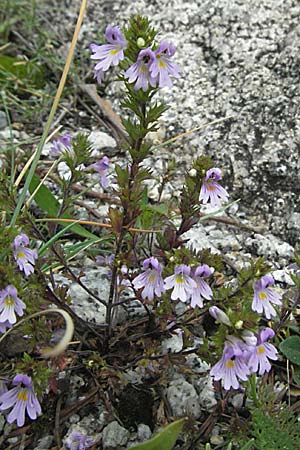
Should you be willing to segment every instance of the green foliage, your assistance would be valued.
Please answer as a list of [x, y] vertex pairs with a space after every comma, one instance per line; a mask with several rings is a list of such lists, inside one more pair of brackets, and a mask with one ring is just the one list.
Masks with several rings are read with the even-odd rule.
[[138, 44], [138, 39], [141, 38], [144, 40], [144, 48], [151, 46], [157, 32], [153, 27], [151, 27], [149, 19], [140, 15], [136, 15], [130, 19], [129, 23], [129, 27], [124, 30], [125, 36], [129, 44], [125, 52], [125, 56], [135, 63], [139, 52], [141, 48]]
[[5, 55], [0, 55], [0, 82], [3, 86], [5, 82], [21, 83], [19, 84], [27, 87], [42, 88], [45, 84], [45, 67], [41, 65], [35, 61], [30, 61], [17, 57], [13, 57]]
[[294, 450], [299, 448], [300, 436], [300, 432], [299, 423], [296, 415], [283, 405], [279, 410], [279, 408], [271, 414], [268, 414], [267, 412], [260, 408], [255, 409], [252, 413], [252, 429], [251, 433], [255, 439], [255, 445], [260, 450]]
[[[60, 208], [60, 204], [51, 192], [45, 185], [41, 185], [34, 198], [39, 207], [44, 211], [47, 212], [51, 219], [57, 217]], [[83, 237], [98, 239], [98, 237], [87, 230], [79, 224], [74, 224], [71, 231]], [[31, 183], [29, 189], [31, 195], [40, 184], [40, 180], [38, 176], [34, 175]], [[67, 219], [73, 219], [70, 215], [66, 213], [62, 214], [62, 218]], [[70, 224], [61, 222], [59, 226], [66, 227]]]
[[52, 370], [48, 367], [46, 361], [38, 361], [26, 353], [25, 352], [23, 356], [18, 363], [16, 368], [16, 372], [24, 374], [25, 373], [32, 378], [34, 385], [35, 391], [37, 395], [41, 395], [45, 390], [48, 386], [48, 381], [52, 374]]
[[131, 447], [131, 450], [172, 450], [175, 444], [179, 434], [181, 432], [185, 419], [180, 419], [169, 425], [163, 430], [154, 437], [148, 441], [133, 447]]
[[294, 364], [300, 365], [300, 337], [298, 336], [291, 336], [286, 339], [280, 343], [279, 348], [286, 358]]

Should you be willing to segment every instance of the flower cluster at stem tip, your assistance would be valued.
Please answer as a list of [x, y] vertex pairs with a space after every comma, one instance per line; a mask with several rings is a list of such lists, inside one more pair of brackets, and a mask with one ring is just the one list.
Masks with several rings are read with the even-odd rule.
[[[172, 87], [172, 81], [170, 76], [180, 78], [180, 69], [178, 65], [171, 60], [177, 50], [172, 42], [162, 41], [157, 49], [154, 50], [150, 47], [141, 49], [137, 57], [137, 60], [131, 64], [125, 72], [124, 77], [130, 83], [134, 83], [134, 90], [142, 89], [145, 93], [150, 87]], [[120, 62], [125, 59], [125, 53], [128, 43], [120, 27], [116, 26], [108, 25], [105, 32], [105, 37], [108, 44], [98, 45], [94, 43], [90, 44], [90, 49], [92, 53], [91, 59], [98, 61], [94, 68], [95, 77], [98, 83], [102, 82], [104, 74], [111, 66], [118, 66]]]
[[[213, 297], [213, 291], [205, 280], [213, 273], [213, 269], [206, 264], [193, 268], [185, 264], [175, 265], [174, 274], [163, 279], [162, 274], [163, 267], [155, 257], [144, 259], [143, 266], [144, 271], [133, 279], [132, 284], [135, 290], [141, 290], [141, 297], [152, 301], [154, 296], [159, 297], [168, 290], [172, 289], [171, 300], [178, 300], [185, 303], [189, 300], [191, 309], [196, 307], [203, 308], [205, 300], [211, 301]], [[227, 335], [223, 354], [221, 360], [212, 368], [210, 373], [216, 381], [223, 380], [224, 387], [227, 391], [231, 386], [236, 390], [239, 386], [238, 380], [247, 381], [249, 374], [258, 372], [260, 376], [271, 369], [269, 359], [277, 360], [277, 351], [274, 346], [266, 341], [273, 338], [275, 334], [271, 328], [267, 328], [260, 331], [258, 335], [248, 330], [243, 330], [241, 339], [231, 335]], [[281, 306], [281, 296], [268, 286], [275, 284], [272, 275], [266, 275], [253, 284], [254, 292], [252, 306], [252, 310], [261, 313], [265, 312], [265, 317], [270, 318], [270, 311], [276, 313], [271, 303]], [[231, 321], [225, 312], [216, 306], [210, 306], [209, 313], [219, 323], [232, 328]], [[257, 308], [258, 298], [262, 305]]]

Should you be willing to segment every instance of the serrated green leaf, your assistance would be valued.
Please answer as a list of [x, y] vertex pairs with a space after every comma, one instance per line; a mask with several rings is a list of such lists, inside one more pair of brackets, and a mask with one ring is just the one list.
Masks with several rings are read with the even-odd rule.
[[[48, 213], [51, 218], [56, 217], [60, 207], [60, 205], [58, 201], [48, 188], [44, 185], [41, 185], [34, 197], [34, 199], [40, 208], [44, 211]], [[75, 223], [71, 230], [82, 237], [98, 239], [99, 237], [90, 232], [80, 225]], [[41, 181], [37, 175], [34, 175], [30, 184], [29, 189], [31, 195], [39, 185]], [[67, 219], [73, 219], [70, 215], [66, 214], [62, 214], [62, 218]], [[70, 224], [66, 223], [60, 223], [59, 226], [66, 227]]]
[[298, 336], [290, 336], [282, 342], [280, 343], [279, 348], [286, 358], [294, 364], [300, 365], [300, 337]]
[[163, 430], [154, 437], [148, 441], [138, 445], [131, 448], [131, 450], [172, 450], [175, 444], [179, 434], [181, 432], [185, 419], [180, 419], [169, 425]]

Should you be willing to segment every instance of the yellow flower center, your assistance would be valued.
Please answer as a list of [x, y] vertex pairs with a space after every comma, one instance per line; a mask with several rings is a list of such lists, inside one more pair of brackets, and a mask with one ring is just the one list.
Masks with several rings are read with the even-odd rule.
[[259, 346], [257, 349], [257, 353], [260, 355], [266, 352], [265, 351], [265, 350], [263, 346]]
[[235, 362], [232, 360], [227, 360], [225, 364], [226, 368], [234, 368], [235, 366]]
[[18, 397], [17, 395], [18, 400], [23, 401], [27, 401], [28, 399], [28, 395], [26, 391], [24, 390], [23, 390], [19, 392]]
[[262, 301], [266, 299], [267, 298], [267, 294], [264, 292], [260, 292], [258, 295], [260, 300], [262, 300]]
[[110, 51], [111, 56], [112, 55], [116, 55], [119, 51], [119, 49], [113, 49], [111, 50]]
[[13, 306], [15, 302], [13, 298], [11, 296], [7, 296], [4, 302], [5, 305], [8, 306]]
[[162, 68], [165, 68], [167, 66], [165, 62], [163, 61], [159, 61], [158, 66]]
[[216, 190], [215, 189], [215, 186], [211, 184], [210, 183], [207, 187], [207, 190], [212, 191]]
[[25, 253], [21, 251], [19, 251], [18, 254], [18, 258], [21, 258], [25, 257]]
[[155, 273], [151, 273], [148, 278], [149, 282], [154, 282], [156, 279], [156, 274]]
[[176, 274], [175, 281], [175, 282], [180, 284], [184, 283], [184, 279], [182, 274], [178, 274], [177, 276]]

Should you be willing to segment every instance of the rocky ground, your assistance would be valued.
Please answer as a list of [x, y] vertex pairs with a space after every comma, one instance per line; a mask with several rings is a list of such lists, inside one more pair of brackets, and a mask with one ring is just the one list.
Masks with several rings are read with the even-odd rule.
[[[177, 47], [176, 60], [182, 68], [182, 77], [174, 82], [173, 90], [162, 89], [161, 96], [171, 107], [162, 118], [159, 138], [165, 140], [180, 133], [219, 119], [223, 121], [191, 134], [152, 156], [148, 162], [160, 177], [165, 164], [173, 157], [177, 160], [175, 180], [166, 186], [165, 199], [178, 195], [183, 172], [189, 168], [193, 159], [203, 153], [213, 156], [225, 175], [223, 184], [229, 190], [231, 199], [241, 199], [239, 203], [232, 206], [228, 214], [252, 227], [252, 231], [213, 222], [199, 225], [187, 235], [195, 249], [208, 247], [214, 252], [223, 252], [234, 271], [249, 263], [252, 257], [263, 256], [272, 264], [274, 277], [281, 289], [287, 290], [292, 284], [287, 267], [291, 263], [295, 248], [300, 249], [300, 123], [299, 106], [300, 94], [299, 73], [300, 27], [299, 23], [300, 5], [298, 1], [262, 0], [202, 0], [189, 2], [164, 0], [148, 2], [110, 1], [90, 0], [78, 44], [79, 49], [87, 49], [89, 43], [97, 40], [108, 23], [124, 25], [132, 13], [138, 12], [150, 18], [162, 37], [173, 41]], [[195, 377], [187, 380], [174, 367], [165, 394], [174, 416], [180, 416], [188, 412], [197, 419], [216, 403], [208, 375], [208, 366], [193, 353], [189, 358], [189, 363], [195, 372]], [[108, 420], [103, 403], [98, 403], [90, 415], [73, 414], [67, 423], [69, 435], [75, 428], [102, 440], [104, 448], [127, 448], [150, 437], [152, 433], [149, 423], [141, 423], [135, 433], [130, 433], [116, 421]], [[75, 23], [80, 1], [56, 1], [49, 2], [47, 18], [60, 31], [61, 43], [57, 50], [63, 56]], [[87, 319], [103, 323], [104, 312], [99, 305], [91, 307], [90, 299], [68, 280], [58, 277], [58, 281], [68, 285], [75, 311]], [[89, 260], [84, 260], [85, 274], [83, 281], [102, 297], [108, 288], [104, 271]], [[104, 151], [114, 162], [125, 156], [119, 155], [112, 137], [105, 133], [92, 136], [98, 152]], [[118, 113], [121, 95], [118, 82], [112, 82], [105, 91]], [[82, 110], [79, 129], [89, 134], [100, 127]], [[181, 347], [180, 335], [162, 343], [162, 351], [178, 351]], [[85, 379], [75, 374], [72, 379], [74, 398], [68, 399], [70, 405], [78, 396]], [[50, 433], [41, 440], [36, 450], [51, 448], [54, 444], [54, 437]], [[121, 321], [139, 314], [139, 305], [129, 310], [121, 311]], [[140, 373], [125, 373], [130, 383], [139, 384]], [[216, 428], [214, 444], [221, 444], [223, 439]], [[6, 128], [0, 132], [4, 140], [10, 136]], [[25, 139], [22, 133], [15, 131], [15, 140]], [[73, 129], [66, 116], [62, 124]], [[155, 199], [156, 191], [152, 184], [150, 193]], [[241, 400], [238, 395], [233, 400], [237, 406]], [[89, 206], [99, 208], [93, 200]], [[106, 214], [103, 205], [100, 213]], [[103, 281], [99, 288], [99, 277]], [[92, 63], [86, 70], [91, 71]], [[68, 375], [61, 373], [62, 379]]]

